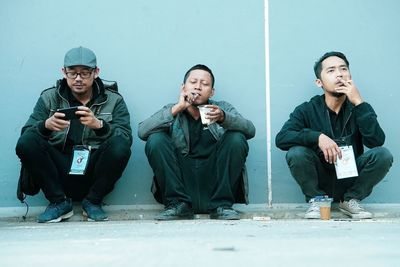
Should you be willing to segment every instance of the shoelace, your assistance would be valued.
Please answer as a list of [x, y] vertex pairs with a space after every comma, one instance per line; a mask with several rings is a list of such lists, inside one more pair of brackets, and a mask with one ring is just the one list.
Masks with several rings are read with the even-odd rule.
[[50, 205], [47, 205], [49, 206], [45, 209], [48, 210], [55, 209], [59, 209], [58, 205], [56, 204], [58, 203], [50, 203]]
[[358, 211], [364, 211], [364, 210], [361, 206], [357, 200], [353, 199], [350, 199], [348, 203], [350, 208]]
[[64, 203], [62, 202], [58, 203], [50, 203], [46, 209], [47, 212], [47, 210], [51, 210], [53, 209], [57, 211], [61, 210], [60, 204]]
[[313, 201], [311, 201], [310, 204], [309, 211], [318, 211], [319, 213], [319, 207], [317, 203]]

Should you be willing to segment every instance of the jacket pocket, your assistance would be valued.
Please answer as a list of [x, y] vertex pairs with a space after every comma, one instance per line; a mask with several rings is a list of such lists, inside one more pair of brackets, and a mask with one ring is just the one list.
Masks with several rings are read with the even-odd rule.
[[98, 117], [96, 118], [101, 119], [106, 122], [111, 122], [113, 119], [112, 113], [101, 113], [96, 116]]

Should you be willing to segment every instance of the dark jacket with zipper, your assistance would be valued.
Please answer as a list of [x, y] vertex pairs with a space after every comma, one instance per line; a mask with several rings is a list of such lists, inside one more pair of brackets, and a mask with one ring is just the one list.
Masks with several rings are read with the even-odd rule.
[[[96, 90], [96, 96], [91, 103], [90, 108], [98, 119], [103, 120], [103, 127], [98, 130], [93, 130], [85, 126], [83, 128], [82, 139], [80, 144], [90, 146], [95, 149], [99, 147], [106, 139], [112, 136], [120, 136], [128, 141], [130, 146], [132, 143], [132, 135], [130, 123], [130, 115], [122, 96], [117, 91], [117, 83], [105, 85], [100, 78], [96, 78], [93, 84], [93, 90]], [[46, 119], [50, 117], [55, 113], [57, 109], [70, 107], [68, 95], [69, 88], [65, 79], [57, 81], [56, 85], [43, 91], [36, 104], [32, 113], [22, 129], [21, 134], [31, 131], [35, 131], [45, 138], [52, 145], [61, 151], [64, 150], [70, 128], [69, 127], [59, 132], [47, 130], [44, 125]], [[17, 189], [17, 197], [22, 203], [25, 197], [25, 194], [34, 195], [38, 193], [40, 189], [22, 164]]]
[[[189, 149], [190, 145], [189, 134], [189, 124], [187, 118], [181, 112], [174, 117], [172, 114], [171, 109], [176, 104], [172, 103], [165, 106], [149, 118], [139, 123], [138, 130], [138, 135], [140, 139], [146, 141], [152, 133], [161, 132], [167, 132], [171, 137], [176, 146], [182, 154], [186, 156], [190, 153]], [[250, 139], [254, 137], [256, 131], [255, 127], [251, 121], [245, 118], [229, 103], [225, 101], [215, 101], [210, 99], [208, 103], [212, 105], [216, 105], [224, 111], [225, 119], [223, 123], [213, 123], [208, 126], [209, 130], [215, 139], [218, 140], [223, 136], [226, 131], [237, 131], [242, 133], [246, 139]], [[242, 203], [248, 203], [248, 178], [246, 166], [244, 166], [242, 172], [242, 181], [239, 195], [237, 197], [237, 202]], [[153, 181], [152, 191], [158, 201], [161, 202], [161, 198], [154, 182]]]
[[[81, 144], [89, 146], [95, 149], [99, 147], [106, 139], [112, 136], [120, 136], [128, 140], [132, 145], [132, 134], [130, 124], [130, 115], [122, 96], [117, 91], [116, 83], [105, 86], [100, 78], [96, 78], [93, 84], [93, 90], [97, 90], [97, 96], [93, 101], [90, 108], [98, 119], [103, 120], [103, 128], [99, 130], [93, 130], [87, 127], [83, 127], [82, 140]], [[58, 132], [54, 131], [48, 131], [44, 126], [45, 120], [53, 115], [57, 109], [70, 107], [68, 99], [68, 90], [70, 90], [65, 79], [57, 81], [56, 86], [47, 89], [43, 91], [34, 108], [33, 112], [22, 129], [22, 134], [26, 131], [36, 131], [45, 138], [52, 145], [63, 151], [70, 127]]]
[[325, 95], [320, 95], [312, 97], [309, 102], [306, 102], [296, 107], [276, 137], [275, 141], [277, 147], [283, 150], [288, 150], [294, 146], [303, 146], [311, 148], [320, 153], [318, 145], [318, 139], [321, 133], [325, 134], [338, 143], [348, 145], [352, 145], [356, 158], [363, 154], [364, 150], [364, 146], [371, 148], [384, 145], [385, 135], [377, 120], [377, 116], [371, 105], [365, 102], [355, 106], [346, 99], [346, 103], [342, 107], [344, 110], [338, 114], [344, 117], [344, 126], [339, 136], [334, 136], [329, 116], [329, 112], [325, 102]]

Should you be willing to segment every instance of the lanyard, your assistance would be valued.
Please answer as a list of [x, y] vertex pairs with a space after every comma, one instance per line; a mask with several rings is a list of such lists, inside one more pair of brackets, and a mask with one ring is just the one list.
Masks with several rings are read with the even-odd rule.
[[346, 128], [346, 126], [351, 116], [352, 112], [351, 111], [345, 122], [341, 131], [341, 133], [339, 137], [337, 139], [336, 136], [334, 134], [330, 117], [328, 108], [327, 110], [326, 108], [326, 113], [329, 124], [329, 127], [332, 138], [333, 138], [337, 141], [345, 143], [348, 145], [350, 145], [351, 144], [347, 144], [346, 139], [347, 138], [343, 136], [345, 132]]

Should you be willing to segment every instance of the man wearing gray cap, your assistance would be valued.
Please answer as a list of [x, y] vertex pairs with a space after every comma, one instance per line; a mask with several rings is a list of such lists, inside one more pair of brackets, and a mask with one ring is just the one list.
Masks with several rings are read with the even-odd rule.
[[[66, 53], [62, 70], [63, 79], [58, 80], [55, 86], [47, 89], [42, 92], [34, 108], [33, 112], [24, 126], [16, 147], [16, 152], [21, 160], [22, 168], [20, 180], [29, 178], [44, 194], [50, 203], [46, 209], [38, 218], [38, 222], [56, 222], [70, 218], [73, 214], [72, 200], [82, 201], [83, 214], [91, 221], [104, 221], [109, 219], [102, 208], [103, 198], [112, 191], [116, 182], [122, 175], [131, 154], [132, 137], [130, 123], [130, 116], [123, 98], [117, 91], [116, 83], [106, 85], [99, 77], [99, 71], [95, 54], [89, 48], [78, 47], [70, 50]], [[30, 194], [22, 187], [20, 193]]]

